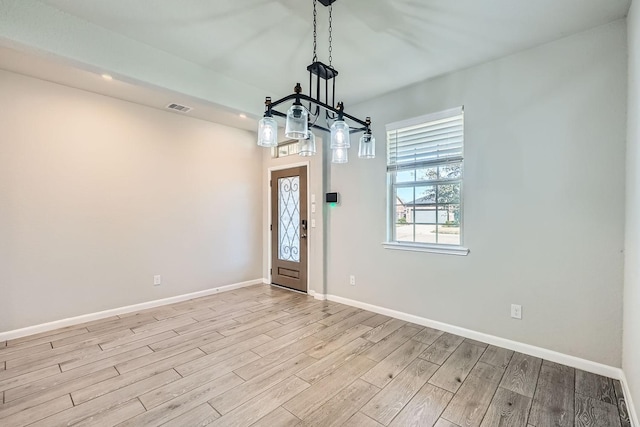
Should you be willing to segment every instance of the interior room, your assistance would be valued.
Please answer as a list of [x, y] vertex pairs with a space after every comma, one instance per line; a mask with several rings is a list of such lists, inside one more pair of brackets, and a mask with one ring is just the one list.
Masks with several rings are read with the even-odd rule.
[[110, 0], [0, 0], [0, 237], [0, 426], [385, 426], [490, 427], [601, 426], [640, 427], [640, 3], [630, 0], [457, 0], [245, 0]]

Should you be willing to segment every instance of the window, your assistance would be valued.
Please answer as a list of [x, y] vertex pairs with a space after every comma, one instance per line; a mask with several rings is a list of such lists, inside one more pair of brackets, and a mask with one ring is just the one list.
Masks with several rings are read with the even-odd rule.
[[281, 143], [276, 147], [272, 148], [272, 158], [278, 158], [291, 156], [299, 154], [299, 145], [298, 140], [292, 140]]
[[463, 109], [462, 107], [387, 125], [387, 161], [389, 202], [388, 247], [395, 248], [426, 250], [431, 248], [438, 252], [448, 252], [466, 255], [468, 251], [462, 247], [462, 231], [463, 227], [462, 202], [464, 129]]

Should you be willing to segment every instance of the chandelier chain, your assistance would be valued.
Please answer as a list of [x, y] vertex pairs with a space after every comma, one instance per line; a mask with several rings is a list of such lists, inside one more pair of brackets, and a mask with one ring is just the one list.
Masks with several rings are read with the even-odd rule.
[[[359, 158], [375, 158], [375, 141], [371, 132], [371, 121], [369, 117], [363, 120], [347, 113], [342, 102], [335, 104], [336, 79], [339, 71], [332, 67], [333, 39], [333, 11], [332, 4], [337, 0], [320, 0], [321, 4], [328, 8], [328, 64], [318, 61], [318, 33], [317, 0], [313, 0], [313, 63], [306, 67], [309, 74], [309, 94], [303, 94], [301, 84], [297, 82], [293, 93], [273, 101], [268, 96], [265, 100], [265, 113], [258, 126], [258, 145], [269, 148], [278, 146], [278, 128], [277, 117], [286, 118], [285, 127], [285, 137], [299, 140], [300, 155], [307, 156], [316, 154], [314, 134], [310, 130], [314, 128], [331, 134], [332, 163], [347, 163], [346, 149], [350, 146], [350, 135], [354, 133], [363, 133], [359, 142]], [[278, 108], [293, 103], [286, 113]], [[321, 31], [326, 30], [321, 22]]]
[[316, 62], [317, 60], [317, 12], [316, 8], [317, 4], [317, 0], [314, 0], [313, 3], [313, 58], [312, 62]]
[[332, 64], [332, 9], [333, 5], [330, 5], [329, 8], [329, 65], [331, 68]]

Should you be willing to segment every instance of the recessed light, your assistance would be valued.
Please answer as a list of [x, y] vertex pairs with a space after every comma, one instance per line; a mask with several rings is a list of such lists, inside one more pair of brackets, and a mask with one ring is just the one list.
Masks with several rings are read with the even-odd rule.
[[245, 119], [247, 118], [247, 115], [243, 113], [240, 113], [239, 116], [240, 118]]
[[102, 78], [108, 81], [112, 81], [113, 79], [113, 77], [111, 75], [107, 74], [102, 74]]

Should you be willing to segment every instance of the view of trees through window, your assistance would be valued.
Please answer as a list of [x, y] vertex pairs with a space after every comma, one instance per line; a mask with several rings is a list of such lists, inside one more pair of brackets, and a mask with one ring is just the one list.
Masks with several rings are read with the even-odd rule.
[[460, 245], [461, 196], [462, 162], [455, 162], [414, 169], [396, 171], [394, 182], [394, 197], [396, 201], [395, 240], [401, 242], [436, 243], [443, 244]]
[[462, 246], [462, 196], [464, 133], [464, 115], [463, 106], [393, 123], [387, 125], [387, 160], [389, 208], [388, 236], [391, 242], [458, 246]]

